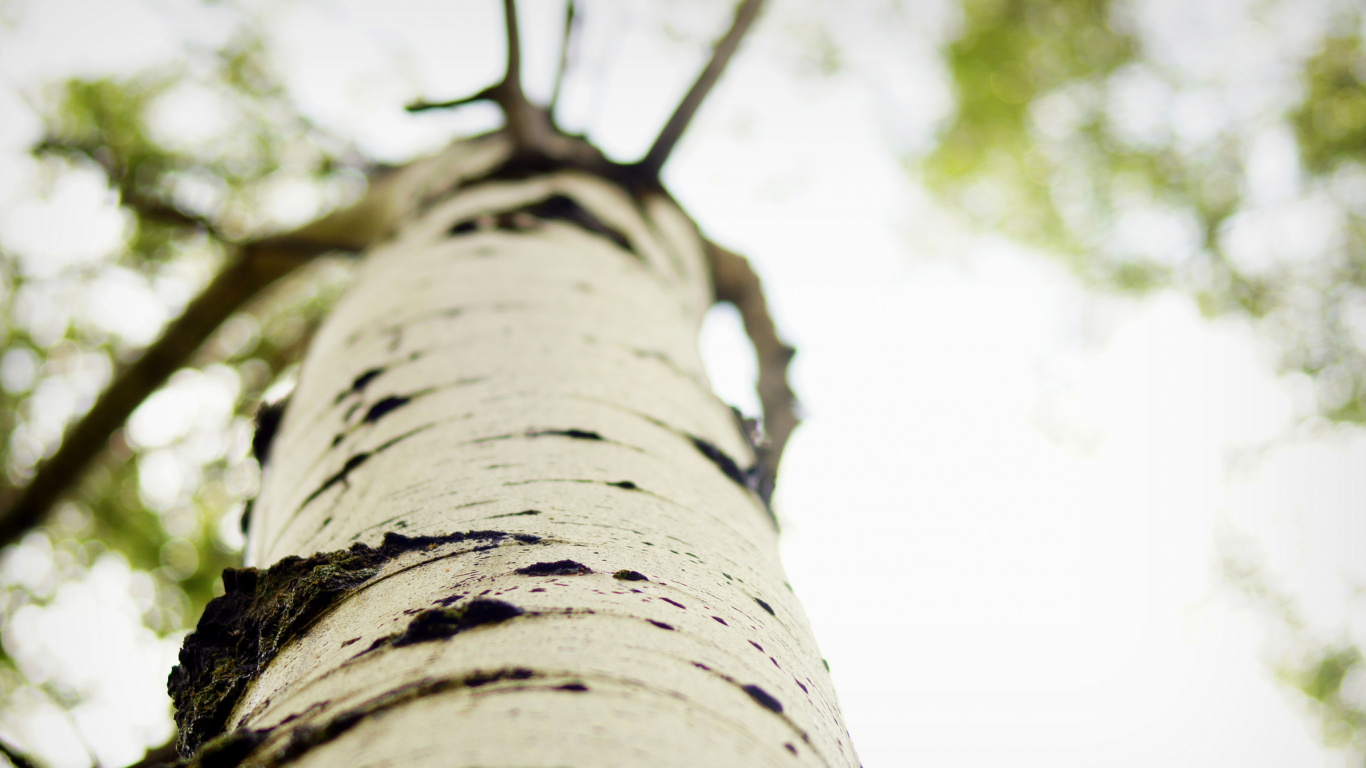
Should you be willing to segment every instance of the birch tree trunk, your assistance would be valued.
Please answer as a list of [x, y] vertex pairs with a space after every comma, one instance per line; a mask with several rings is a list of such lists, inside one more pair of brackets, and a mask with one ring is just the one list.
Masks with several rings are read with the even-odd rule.
[[198, 750], [198, 763], [321, 766], [850, 766], [858, 765], [811, 631], [779, 565], [773, 516], [746, 480], [755, 452], [730, 409], [712, 393], [697, 350], [698, 329], [713, 298], [702, 239], [692, 221], [662, 192], [633, 190], [594, 175], [518, 168], [505, 139], [495, 136], [462, 143], [406, 172], [366, 226], [392, 228], [392, 235], [366, 256], [355, 283], [314, 341], [270, 452], [249, 532], [249, 568], [225, 574], [226, 595], [212, 603], [172, 677], [183, 755]]

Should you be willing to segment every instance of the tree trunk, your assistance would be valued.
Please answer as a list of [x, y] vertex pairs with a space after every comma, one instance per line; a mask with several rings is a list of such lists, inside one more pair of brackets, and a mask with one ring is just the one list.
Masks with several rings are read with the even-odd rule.
[[248, 536], [248, 561], [272, 568], [230, 571], [172, 675], [183, 755], [198, 749], [200, 763], [341, 766], [854, 766], [857, 762], [807, 621], [782, 574], [772, 514], [748, 482], [756, 453], [732, 411], [711, 392], [695, 343], [712, 296], [703, 243], [695, 225], [666, 195], [571, 171], [531, 171], [495, 136], [463, 143], [405, 173], [380, 218], [395, 221], [392, 236], [366, 256], [357, 279], [314, 342], [269, 453]]

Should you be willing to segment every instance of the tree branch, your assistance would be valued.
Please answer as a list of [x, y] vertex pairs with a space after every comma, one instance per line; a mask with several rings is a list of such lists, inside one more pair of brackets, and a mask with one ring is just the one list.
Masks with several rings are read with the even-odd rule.
[[334, 244], [284, 235], [240, 246], [237, 256], [139, 358], [122, 370], [89, 411], [66, 432], [56, 453], [39, 467], [35, 476], [25, 487], [0, 489], [0, 547], [13, 542], [27, 530], [40, 522], [47, 511], [77, 480], [135, 408], [189, 360], [194, 353], [221, 323], [267, 286], [324, 252], [338, 250]]
[[504, 86], [514, 87], [519, 93], [521, 90], [520, 61], [520, 39], [515, 0], [504, 0], [505, 29], [507, 53], [505, 73], [503, 81]]
[[430, 102], [419, 100], [405, 106], [405, 110], [411, 113], [441, 109], [456, 108], [483, 101], [498, 101], [496, 90], [497, 86], [493, 86], [470, 96], [442, 102]]
[[761, 8], [765, 0], [743, 0], [731, 27], [724, 37], [716, 44], [711, 59], [665, 125], [647, 154], [636, 165], [647, 174], [657, 177], [661, 169], [697, 111], [725, 69]]
[[196, 228], [220, 239], [225, 239], [213, 222], [203, 217], [185, 212], [162, 200], [139, 191], [124, 169], [116, 164], [109, 152], [101, 153], [98, 146], [69, 141], [53, 136], [47, 136], [31, 149], [34, 155], [59, 155], [67, 157], [78, 156], [95, 163], [101, 167], [119, 194], [119, 202], [135, 211], [142, 218], [169, 224]]
[[765, 502], [769, 501], [775, 487], [782, 454], [788, 440], [800, 421], [797, 412], [799, 404], [787, 380], [787, 368], [797, 350], [781, 340], [768, 310], [761, 281], [746, 258], [707, 240], [707, 250], [717, 302], [730, 302], [740, 313], [745, 330], [755, 349], [758, 373], [757, 389], [763, 412], [763, 426], [768, 439], [766, 450], [761, 446], [755, 471], [757, 478], [757, 491]]
[[575, 0], [566, 0], [566, 12], [560, 57], [555, 76], [551, 97], [546, 112], [553, 117], [558, 101], [565, 76], [570, 64], [571, 49], [576, 39], [577, 23], [576, 19]]

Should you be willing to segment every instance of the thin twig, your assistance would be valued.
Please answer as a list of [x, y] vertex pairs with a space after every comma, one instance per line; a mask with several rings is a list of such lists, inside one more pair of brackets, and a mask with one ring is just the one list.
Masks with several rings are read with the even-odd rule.
[[716, 44], [711, 59], [660, 132], [650, 150], [636, 165], [649, 175], [657, 176], [694, 116], [721, 75], [762, 7], [764, 0], [744, 0], [737, 11], [733, 24], [724, 37]]
[[745, 330], [755, 349], [758, 373], [757, 390], [763, 412], [763, 427], [768, 440], [766, 450], [762, 445], [756, 468], [757, 492], [768, 503], [776, 484], [780, 461], [787, 441], [799, 423], [797, 399], [787, 380], [787, 368], [796, 350], [781, 340], [768, 309], [761, 281], [746, 258], [709, 241], [707, 247], [717, 302], [730, 302], [740, 313]]
[[553, 117], [561, 91], [563, 82], [570, 63], [571, 50], [576, 40], [577, 22], [575, 8], [575, 0], [566, 0], [566, 12], [560, 57], [555, 76], [551, 97], [546, 111]]
[[498, 97], [494, 86], [480, 91], [470, 96], [442, 102], [428, 102], [420, 100], [406, 105], [405, 110], [411, 113], [440, 109], [456, 108], [483, 101], [496, 101]]
[[515, 0], [504, 0], [505, 29], [507, 50], [506, 70], [503, 82], [505, 86], [513, 86], [519, 91], [521, 90], [520, 59], [520, 41]]

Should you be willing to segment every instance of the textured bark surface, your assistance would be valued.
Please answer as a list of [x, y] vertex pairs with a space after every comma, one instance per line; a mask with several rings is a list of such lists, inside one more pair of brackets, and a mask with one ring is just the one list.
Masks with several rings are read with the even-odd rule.
[[[782, 573], [772, 515], [747, 482], [755, 454], [730, 409], [712, 394], [695, 342], [712, 297], [704, 247], [693, 223], [662, 193], [636, 197], [602, 179], [569, 172], [513, 179], [494, 173], [507, 151], [496, 138], [457, 147], [433, 163], [392, 212], [406, 222], [366, 259], [356, 283], [317, 336], [273, 445], [248, 535], [251, 563], [324, 563], [343, 550], [363, 559], [320, 610], [297, 623], [236, 694], [227, 726], [238, 734], [224, 753], [250, 753], [258, 763], [312, 765], [723, 766], [858, 765], [808, 624]], [[480, 179], [448, 194], [441, 191], [460, 177]], [[255, 589], [255, 575], [234, 589]]]

